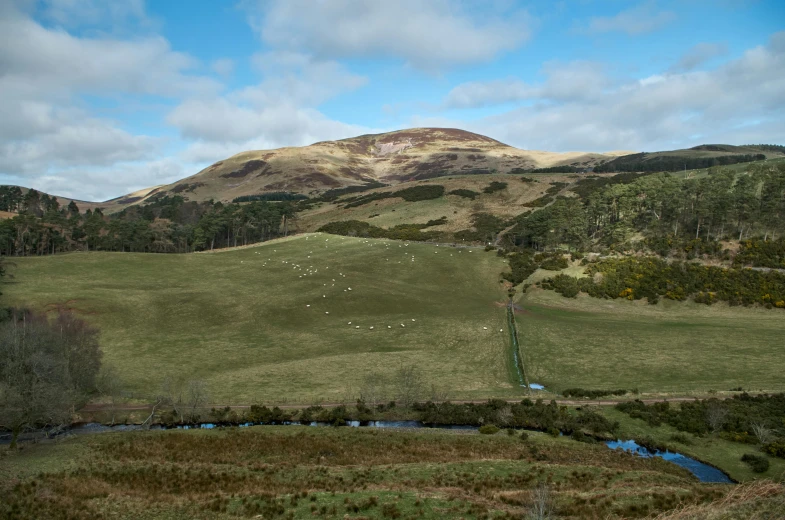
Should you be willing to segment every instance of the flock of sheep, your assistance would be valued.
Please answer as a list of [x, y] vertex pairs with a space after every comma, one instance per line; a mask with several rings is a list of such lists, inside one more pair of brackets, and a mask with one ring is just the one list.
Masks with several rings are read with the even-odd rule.
[[[293, 270], [298, 272], [298, 278], [302, 278], [316, 275], [320, 270], [312, 265], [306, 267], [298, 263], [284, 259], [280, 262], [285, 265], [291, 265]], [[385, 242], [373, 241], [366, 239], [361, 239], [361, 243], [371, 246], [382, 245], [388, 250], [390, 249], [390, 242]], [[411, 262], [415, 262], [415, 255], [404, 252], [404, 256], [408, 256]], [[262, 267], [266, 267], [268, 262], [272, 262], [272, 258], [267, 258], [267, 260], [262, 262]], [[313, 251], [309, 251], [306, 259], [311, 259], [312, 256], [316, 257]], [[409, 246], [409, 243], [402, 243], [397, 246], [404, 249]], [[336, 282], [336, 278], [331, 278], [331, 283], [330, 287], [335, 287]], [[352, 287], [348, 286], [342, 290], [347, 293], [352, 291]], [[339, 272], [337, 276], [340, 278], [347, 278], [346, 274]], [[306, 242], [310, 238], [321, 238], [317, 236], [305, 236]], [[262, 252], [256, 250], [255, 255], [264, 256]], [[312, 309], [312, 304], [306, 304], [305, 309]], [[374, 330], [376, 326], [370, 325], [367, 330]], [[399, 323], [401, 329], [407, 326], [403, 323]], [[360, 329], [361, 327], [355, 323], [354, 325], [355, 329]], [[386, 325], [387, 329], [393, 329], [392, 325]], [[326, 299], [328, 294], [322, 294], [322, 298]], [[330, 311], [324, 311], [324, 315], [329, 315]], [[350, 321], [346, 324], [352, 326], [354, 322]], [[325, 243], [329, 242], [330, 238], [325, 238]], [[411, 318], [411, 322], [416, 322], [416, 318]], [[322, 247], [328, 248], [330, 244], [326, 244]], [[273, 253], [277, 253], [277, 249], [273, 249]], [[327, 283], [323, 283], [323, 287], [327, 287]], [[483, 327], [483, 330], [488, 330], [488, 327]], [[340, 240], [345, 240], [345, 237], [341, 237]], [[458, 253], [463, 253], [459, 248]], [[435, 249], [434, 254], [439, 254]], [[454, 256], [450, 252], [448, 256]], [[325, 270], [330, 268], [326, 265]], [[386, 257], [386, 261], [391, 260]], [[469, 254], [473, 251], [468, 250]], [[499, 332], [503, 332], [502, 328]], [[399, 264], [403, 262], [398, 261]]]

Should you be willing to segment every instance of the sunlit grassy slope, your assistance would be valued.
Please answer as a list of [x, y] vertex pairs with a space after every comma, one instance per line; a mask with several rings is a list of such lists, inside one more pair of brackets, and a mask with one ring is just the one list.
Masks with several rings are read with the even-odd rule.
[[745, 390], [784, 390], [785, 386], [785, 319], [782, 312], [760, 308], [730, 307], [718, 304], [713, 306], [664, 300], [657, 305], [621, 300], [603, 300], [581, 295], [576, 299], [564, 298], [551, 291], [532, 289], [519, 300], [524, 310], [516, 316], [520, 341], [531, 380], [556, 391], [571, 387], [639, 389], [643, 392], [723, 391], [742, 386]]
[[100, 328], [105, 361], [117, 367], [124, 382], [136, 397], [155, 397], [164, 378], [206, 380], [214, 403], [338, 401], [357, 397], [363, 378], [374, 372], [390, 378], [401, 365], [416, 364], [423, 372], [427, 381], [455, 398], [519, 395], [511, 379], [504, 308], [496, 304], [505, 298], [498, 280], [505, 263], [492, 252], [312, 234], [242, 249], [209, 254], [169, 255], [117, 253], [83, 253], [17, 260], [13, 282], [3, 288], [6, 303], [40, 308], [69, 307]]

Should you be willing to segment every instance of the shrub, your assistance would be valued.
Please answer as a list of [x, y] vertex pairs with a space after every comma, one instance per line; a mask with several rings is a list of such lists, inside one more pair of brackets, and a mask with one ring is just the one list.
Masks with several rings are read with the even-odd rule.
[[785, 439], [778, 439], [778, 440], [765, 444], [762, 448], [763, 452], [778, 458], [785, 458]]
[[741, 457], [741, 461], [742, 461], [748, 464], [751, 468], [753, 472], [758, 473], [762, 473], [766, 472], [769, 468], [769, 460], [764, 456], [757, 455], [753, 454], [745, 454]]
[[526, 431], [522, 431], [519, 436], [519, 437], [522, 441], [526, 441], [529, 439], [529, 435]]
[[506, 431], [507, 435], [510, 436], [514, 436], [515, 434], [515, 430], [512, 428], [507, 428]]
[[560, 430], [555, 427], [549, 427], [545, 432], [554, 437], [558, 437], [560, 434]]
[[620, 396], [626, 394], [627, 390], [622, 389], [610, 390], [590, 390], [579, 388], [568, 388], [561, 393], [566, 397], [579, 397], [594, 399], [609, 395]]
[[494, 192], [503, 190], [507, 187], [507, 183], [503, 182], [493, 181], [488, 186], [483, 189], [483, 193], [489, 194]]
[[482, 426], [478, 429], [479, 433], [486, 435], [493, 435], [499, 432], [501, 430], [496, 426], [491, 424], [487, 424]]
[[480, 195], [478, 192], [472, 190], [464, 189], [457, 189], [449, 192], [448, 191], [448, 195], [454, 195], [473, 200]]
[[681, 433], [678, 433], [671, 435], [670, 439], [671, 441], [686, 445], [691, 445], [692, 443], [690, 439], [685, 434]]

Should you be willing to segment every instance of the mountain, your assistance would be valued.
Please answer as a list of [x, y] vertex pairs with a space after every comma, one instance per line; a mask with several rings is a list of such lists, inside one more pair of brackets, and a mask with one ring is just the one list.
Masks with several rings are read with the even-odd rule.
[[230, 201], [237, 197], [270, 192], [289, 192], [312, 195], [331, 189], [376, 182], [394, 185], [409, 181], [460, 174], [519, 173], [529, 169], [565, 165], [589, 167], [632, 152], [612, 152], [607, 154], [576, 152], [557, 153], [517, 149], [485, 136], [458, 129], [442, 128], [416, 128], [380, 134], [370, 134], [342, 140], [318, 142], [309, 146], [243, 152], [216, 163], [194, 175], [171, 184], [147, 189], [100, 204], [110, 211], [160, 195], [180, 195], [194, 201], [215, 200]]

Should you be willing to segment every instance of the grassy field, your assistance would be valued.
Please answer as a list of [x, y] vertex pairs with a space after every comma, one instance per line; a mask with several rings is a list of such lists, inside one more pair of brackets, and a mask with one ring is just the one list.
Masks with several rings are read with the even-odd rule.
[[373, 372], [389, 380], [400, 366], [413, 364], [421, 369], [427, 383], [455, 398], [520, 395], [510, 378], [505, 309], [498, 305], [506, 297], [497, 279], [505, 263], [492, 252], [312, 234], [246, 248], [209, 254], [169, 255], [117, 253], [86, 253], [17, 259], [12, 281], [3, 285], [5, 303], [40, 309], [70, 308], [100, 328], [104, 361], [116, 367], [129, 392], [142, 399], [155, 396], [165, 378], [206, 380], [214, 403], [290, 402], [306, 404], [356, 399], [364, 378]]
[[656, 305], [624, 300], [603, 300], [581, 295], [576, 299], [567, 299], [553, 292], [533, 288], [519, 298], [518, 303], [524, 310], [516, 315], [519, 336], [530, 380], [555, 391], [573, 387], [638, 389], [642, 392], [692, 392], [723, 391], [742, 386], [745, 390], [782, 391], [785, 387], [782, 375], [785, 371], [785, 322], [780, 313], [760, 308], [730, 307], [718, 304], [711, 307], [690, 302], [683, 303], [664, 300]]
[[[691, 504], [702, 508], [735, 492], [729, 485], [701, 485], [683, 469], [659, 459], [644, 459], [591, 444], [531, 432], [527, 440], [501, 432], [493, 436], [443, 431], [407, 431], [289, 426], [217, 430], [114, 433], [72, 438], [59, 443], [33, 445], [20, 452], [0, 451], [0, 517], [33, 518], [316, 518], [426, 518], [503, 519], [523, 518], [535, 501], [535, 488], [545, 485], [549, 491], [549, 503], [559, 518], [632, 518], [667, 512]], [[782, 485], [767, 483], [770, 495], [762, 498], [748, 487], [741, 508], [775, 512], [783, 493]]]

